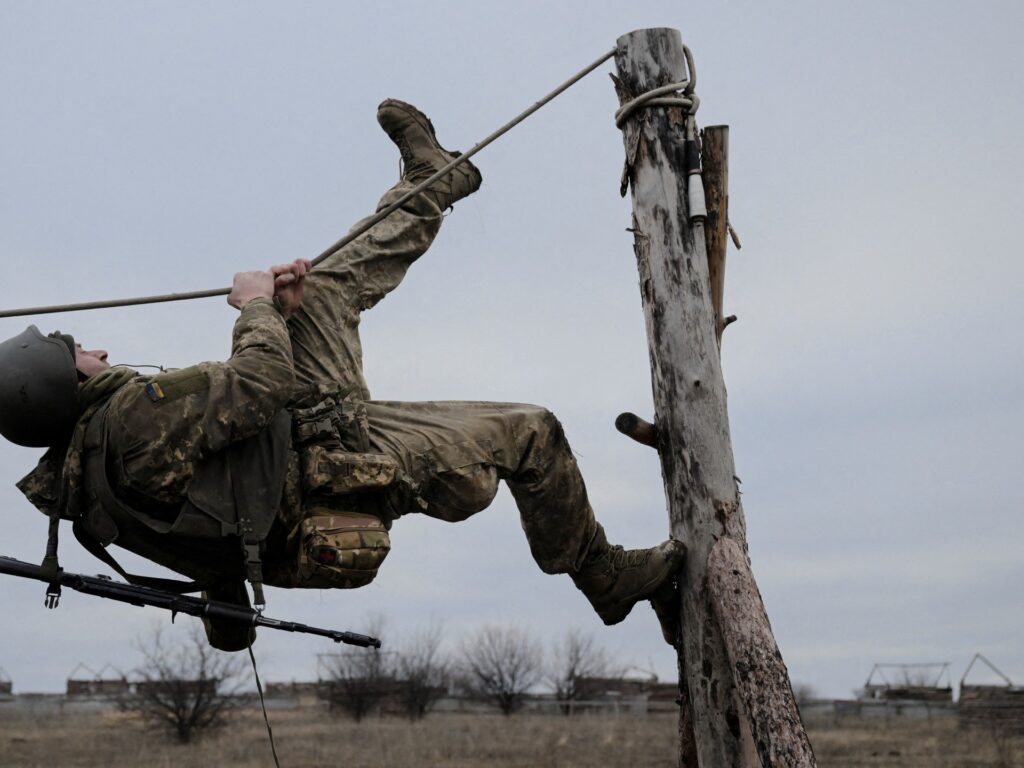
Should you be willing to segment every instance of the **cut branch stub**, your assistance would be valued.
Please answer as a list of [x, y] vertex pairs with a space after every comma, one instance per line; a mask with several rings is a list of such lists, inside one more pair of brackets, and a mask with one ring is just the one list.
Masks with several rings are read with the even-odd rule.
[[618, 431], [639, 443], [655, 448], [658, 446], [658, 435], [656, 426], [629, 412], [623, 412], [615, 419], [615, 426]]

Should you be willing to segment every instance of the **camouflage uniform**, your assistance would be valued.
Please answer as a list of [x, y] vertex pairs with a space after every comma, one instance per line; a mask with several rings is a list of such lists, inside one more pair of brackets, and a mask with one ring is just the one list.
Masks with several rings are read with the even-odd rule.
[[[520, 510], [523, 527], [538, 565], [549, 574], [577, 569], [596, 528], [581, 475], [558, 422], [548, 410], [532, 405], [479, 402], [395, 402], [370, 400], [363, 374], [358, 326], [361, 312], [370, 308], [399, 285], [411, 264], [429, 248], [441, 225], [441, 213], [428, 199], [418, 198], [317, 267], [308, 277], [302, 307], [289, 321], [298, 392], [322, 394], [339, 390], [365, 405], [369, 450], [390, 455], [400, 464], [402, 480], [388, 498], [389, 511], [395, 516], [414, 511], [454, 523], [486, 508], [496, 495], [499, 480], [506, 480]], [[379, 208], [391, 203], [405, 189], [401, 184], [382, 198]]]
[[[317, 267], [306, 279], [303, 306], [286, 322], [270, 300], [258, 299], [245, 305], [234, 327], [232, 357], [225, 363], [205, 363], [148, 380], [139, 378], [121, 386], [111, 400], [106, 420], [106, 472], [118, 498], [134, 509], [144, 511], [149, 521], [113, 510], [117, 544], [200, 581], [229, 577], [236, 583], [243, 572], [237, 540], [192, 537], [159, 532], [161, 523], [170, 524], [186, 499], [196, 466], [205, 458], [262, 431], [285, 405], [310, 405], [331, 394], [352, 417], [347, 449], [388, 455], [398, 463], [398, 478], [372, 510], [387, 521], [413, 511], [455, 523], [487, 507], [495, 496], [499, 480], [506, 480], [517, 502], [533, 556], [544, 572], [555, 573], [577, 570], [597, 529], [581, 476], [558, 421], [545, 409], [531, 405], [477, 402], [372, 402], [363, 375], [358, 328], [361, 312], [372, 307], [400, 283], [412, 263], [427, 250], [441, 226], [442, 214], [431, 200], [419, 196]], [[287, 573], [295, 569], [285, 550], [284, 540], [303, 514], [298, 486], [298, 458], [290, 455], [283, 502], [263, 556], [267, 583], [291, 586]], [[62, 495], [41, 481], [45, 462], [20, 485], [30, 499], [44, 510]], [[64, 504], [74, 506], [79, 493], [90, 494], [76, 469], [81, 463], [73, 445], [64, 473]], [[401, 183], [382, 198], [380, 208], [390, 203], [408, 188]], [[235, 600], [245, 594], [232, 589]]]

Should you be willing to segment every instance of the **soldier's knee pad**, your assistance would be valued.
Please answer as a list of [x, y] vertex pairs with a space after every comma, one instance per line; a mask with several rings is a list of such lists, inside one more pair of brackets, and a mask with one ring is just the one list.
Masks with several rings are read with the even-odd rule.
[[467, 466], [451, 469], [438, 473], [421, 493], [422, 497], [428, 504], [427, 515], [450, 522], [459, 522], [488, 507], [497, 493], [499, 480], [496, 467], [488, 464], [475, 464]]

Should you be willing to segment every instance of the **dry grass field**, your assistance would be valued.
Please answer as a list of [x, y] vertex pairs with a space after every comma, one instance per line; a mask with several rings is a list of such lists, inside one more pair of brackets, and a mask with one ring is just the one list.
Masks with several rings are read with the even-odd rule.
[[[286, 768], [477, 768], [569, 768], [599, 766], [603, 768], [667, 768], [674, 766], [675, 719], [669, 716], [634, 717], [590, 716], [567, 718], [535, 716], [435, 715], [415, 724], [399, 719], [371, 719], [360, 724], [333, 718], [319, 710], [271, 712], [281, 763]], [[158, 735], [147, 733], [125, 716], [113, 713], [42, 718], [7, 715], [0, 718], [0, 766], [6, 768], [263, 768], [273, 765], [262, 721], [256, 714], [243, 714], [234, 727], [189, 746], [179, 746]], [[875, 724], [811, 730], [820, 768], [982, 768], [1024, 768], [1024, 740], [1001, 739], [978, 733], [963, 733], [951, 722]]]

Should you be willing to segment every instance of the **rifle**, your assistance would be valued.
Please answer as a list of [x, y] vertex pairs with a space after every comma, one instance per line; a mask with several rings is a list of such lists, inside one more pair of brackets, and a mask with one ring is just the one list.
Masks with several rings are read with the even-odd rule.
[[365, 647], [381, 648], [381, 641], [376, 638], [351, 632], [319, 628], [299, 623], [272, 619], [250, 608], [230, 603], [177, 594], [149, 587], [130, 584], [99, 575], [91, 576], [68, 572], [59, 568], [55, 571], [0, 555], [0, 574], [32, 579], [67, 587], [76, 591], [138, 606], [151, 606], [171, 611], [172, 618], [179, 613], [199, 617], [214, 618], [245, 626], [259, 626], [285, 631], [325, 636], [336, 642]]

